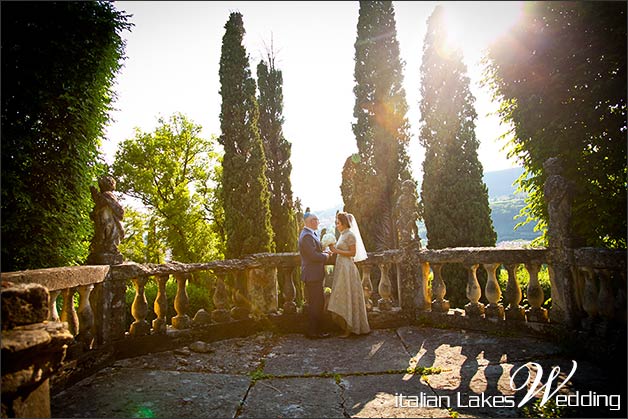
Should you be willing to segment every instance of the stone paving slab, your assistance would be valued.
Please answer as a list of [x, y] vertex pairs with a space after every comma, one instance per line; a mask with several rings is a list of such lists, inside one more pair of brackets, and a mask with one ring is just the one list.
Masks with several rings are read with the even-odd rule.
[[135, 368], [139, 367], [143, 369], [176, 371], [233, 374], [248, 374], [259, 367], [265, 353], [274, 346], [276, 338], [269, 333], [262, 333], [248, 338], [237, 338], [214, 342], [197, 342], [179, 349], [145, 355], [117, 361], [113, 366], [123, 368], [127, 367]]
[[250, 381], [249, 377], [245, 376], [167, 371], [155, 371], [127, 368], [105, 368], [98, 373], [79, 382], [67, 390], [56, 395], [51, 401], [52, 417], [111, 418], [151, 417], [158, 418], [216, 418], [233, 417], [248, 389]]
[[505, 337], [464, 330], [453, 331], [430, 328], [402, 327], [398, 329], [400, 338], [409, 351], [417, 360], [417, 365], [425, 367], [433, 366], [440, 367], [468, 362], [481, 358], [489, 363], [496, 363], [522, 361], [524, 362], [536, 360], [559, 354], [561, 350], [554, 344], [527, 337]]
[[257, 381], [250, 390], [242, 409], [239, 417], [257, 417], [262, 418], [281, 417], [300, 418], [307, 417], [344, 418], [341, 394], [341, 389], [332, 378], [276, 378]]
[[[509, 382], [514, 371], [528, 362], [537, 362], [543, 367], [542, 384], [546, 383], [551, 367], [560, 366], [561, 373], [553, 389], [565, 379], [572, 367], [572, 358], [561, 354], [558, 346], [534, 339], [501, 337], [474, 332], [456, 331], [417, 327], [403, 327], [398, 329], [374, 330], [368, 335], [343, 339], [336, 337], [312, 341], [299, 334], [275, 335], [268, 333], [211, 343], [198, 342], [180, 349], [122, 360], [56, 395], [52, 400], [52, 417], [170, 417], [175, 418], [260, 417], [448, 417], [456, 412], [459, 417], [521, 417], [522, 411], [516, 406], [472, 403], [480, 397], [514, 397], [517, 403], [525, 394], [525, 389], [515, 393]], [[576, 371], [560, 393], [596, 391], [600, 394], [622, 394], [623, 412], [611, 411], [606, 407], [579, 412], [575, 417], [625, 417], [625, 375], [611, 381], [613, 360], [604, 369], [584, 360], [576, 360], [578, 364]], [[417, 366], [442, 368], [440, 373], [421, 376], [405, 372], [407, 366]], [[529, 377], [522, 371], [515, 382], [519, 386]], [[532, 371], [530, 381], [537, 375]]]
[[345, 373], [359, 372], [366, 373], [404, 370], [409, 366], [410, 355], [405, 349], [394, 329], [392, 330], [373, 330], [369, 335], [354, 336], [345, 339], [336, 337], [313, 340], [294, 334], [281, 337], [271, 352], [266, 355], [264, 372], [273, 375], [297, 375], [329, 373]]
[[405, 374], [384, 374], [386, 375], [350, 376], [343, 377], [340, 384], [343, 388], [343, 394], [345, 410], [352, 417], [424, 417], [428, 418], [435, 417], [449, 417], [449, 411], [445, 408], [438, 408], [418, 407], [414, 404], [404, 400], [402, 396], [417, 396], [422, 393], [430, 395], [435, 394], [417, 375]]

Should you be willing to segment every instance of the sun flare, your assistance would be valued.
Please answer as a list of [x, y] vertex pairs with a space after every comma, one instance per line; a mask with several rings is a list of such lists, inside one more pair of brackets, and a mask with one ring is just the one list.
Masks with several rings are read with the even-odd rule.
[[444, 4], [444, 19], [447, 36], [446, 44], [453, 48], [460, 48], [464, 51], [483, 49], [510, 29], [520, 18], [522, 11], [522, 2], [476, 2], [462, 3], [454, 2]]

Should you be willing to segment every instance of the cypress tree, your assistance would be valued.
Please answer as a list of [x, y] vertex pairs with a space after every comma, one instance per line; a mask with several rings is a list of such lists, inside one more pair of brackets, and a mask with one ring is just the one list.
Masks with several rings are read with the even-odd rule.
[[282, 128], [284, 120], [283, 113], [283, 81], [282, 72], [275, 67], [274, 58], [271, 51], [268, 55], [268, 64], [262, 59], [257, 67], [258, 86], [259, 90], [258, 101], [260, 113], [259, 120], [259, 129], [263, 144], [267, 163], [266, 172], [270, 194], [270, 205], [272, 229], [275, 235], [274, 241], [276, 252], [295, 252], [297, 248], [297, 238], [298, 234], [293, 203], [293, 197], [290, 178], [292, 167], [290, 160], [291, 152], [291, 145], [284, 137]]
[[397, 247], [397, 237], [393, 211], [403, 181], [411, 178], [407, 150], [409, 139], [409, 125], [406, 117], [407, 105], [403, 86], [403, 63], [400, 58], [398, 42], [396, 38], [396, 27], [394, 9], [391, 1], [361, 1], [360, 5], [355, 46], [355, 97], [353, 132], [357, 140], [358, 153], [348, 158], [343, 169], [343, 179], [341, 187], [346, 210], [354, 213], [359, 221], [365, 244], [370, 251]]
[[222, 180], [225, 232], [227, 242], [225, 256], [229, 258], [238, 258], [247, 254], [273, 251], [273, 235], [270, 215], [268, 183], [265, 173], [266, 160], [258, 126], [259, 112], [256, 96], [256, 84], [251, 75], [248, 56], [242, 43], [245, 32], [241, 13], [232, 12], [226, 25], [221, 52], [219, 75], [221, 87], [220, 92], [222, 99], [220, 118], [222, 132], [219, 139], [224, 149]]
[[[420, 142], [426, 149], [421, 197], [428, 241], [428, 248], [495, 246], [496, 234], [493, 228], [488, 201], [488, 192], [482, 178], [483, 170], [477, 155], [479, 143], [475, 135], [475, 120], [477, 116], [474, 107], [475, 99], [469, 89], [469, 80], [460, 50], [451, 48], [446, 42], [447, 36], [443, 23], [443, 9], [438, 5], [428, 20], [428, 27], [423, 49], [423, 59], [421, 67], [421, 121]], [[445, 280], [449, 277], [448, 296], [456, 306], [465, 300], [466, 273], [462, 270], [449, 268], [448, 272], [444, 271]]]

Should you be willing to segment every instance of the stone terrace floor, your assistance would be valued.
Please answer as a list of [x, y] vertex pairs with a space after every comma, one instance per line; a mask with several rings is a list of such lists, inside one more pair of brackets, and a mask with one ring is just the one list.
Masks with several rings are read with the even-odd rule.
[[[515, 371], [528, 362], [535, 362], [544, 367], [540, 385], [546, 384], [552, 366], [559, 366], [561, 374], [551, 386], [553, 392], [572, 370], [572, 360], [577, 360], [577, 369], [558, 394], [569, 394], [582, 405], [593, 399], [602, 401], [598, 408], [568, 407], [552, 412], [563, 417], [626, 417], [626, 376], [608, 360], [603, 367], [567, 354], [557, 345], [527, 337], [507, 337], [462, 330], [447, 330], [410, 326], [393, 329], [374, 330], [368, 335], [343, 339], [338, 337], [310, 340], [298, 334], [276, 335], [269, 333], [211, 343], [198, 342], [180, 349], [121, 360], [55, 395], [51, 401], [52, 417], [117, 418], [146, 417], [183, 418], [289, 417], [528, 417], [541, 415], [540, 410], [533, 410], [534, 399], [521, 408], [516, 406], [528, 391], [512, 389], [510, 380]], [[414, 367], [435, 367], [437, 373], [421, 375], [408, 373]], [[514, 385], [521, 386], [529, 376], [525, 366], [516, 376]], [[617, 397], [599, 399], [599, 395], [612, 396], [618, 394], [621, 399], [621, 410], [612, 410]], [[555, 394], [543, 407], [549, 415], [557, 400]], [[618, 372], [619, 380], [611, 377]]]

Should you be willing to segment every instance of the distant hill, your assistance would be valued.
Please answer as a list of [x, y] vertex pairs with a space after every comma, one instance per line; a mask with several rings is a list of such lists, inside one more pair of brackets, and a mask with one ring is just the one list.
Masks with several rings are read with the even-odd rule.
[[516, 187], [514, 185], [515, 180], [520, 177], [523, 172], [523, 168], [518, 167], [499, 171], [487, 172], [484, 175], [484, 181], [487, 186], [489, 194], [489, 205], [491, 209], [491, 217], [493, 221], [493, 225], [497, 234], [497, 243], [501, 242], [519, 240], [532, 240], [539, 236], [541, 233], [533, 231], [536, 223], [530, 223], [515, 230], [514, 228], [516, 224], [522, 221], [522, 219], [514, 219], [525, 205], [526, 193], [521, 193], [515, 194]]
[[523, 168], [518, 167], [514, 168], [490, 172], [485, 172], [483, 179], [488, 188], [489, 196], [489, 200], [497, 199], [502, 197], [506, 197], [514, 195], [515, 189], [513, 185], [515, 181], [523, 172]]
[[343, 204], [340, 204], [333, 207], [320, 211], [316, 213], [320, 221], [320, 229], [327, 228], [335, 228], [335, 219], [336, 211], [341, 211], [343, 208]]
[[[489, 198], [489, 204], [494, 227], [497, 234], [497, 243], [521, 240], [529, 241], [541, 235], [533, 231], [535, 223], [528, 224], [514, 231], [515, 224], [523, 220], [514, 218], [525, 205], [525, 193], [515, 194], [514, 182], [523, 172], [523, 168], [519, 167], [497, 171], [486, 172], [483, 179], [488, 188]], [[333, 227], [336, 211], [342, 209], [342, 203], [328, 209], [316, 211], [321, 222], [320, 229]], [[419, 233], [423, 243], [427, 243], [425, 226], [422, 220], [419, 224]]]

